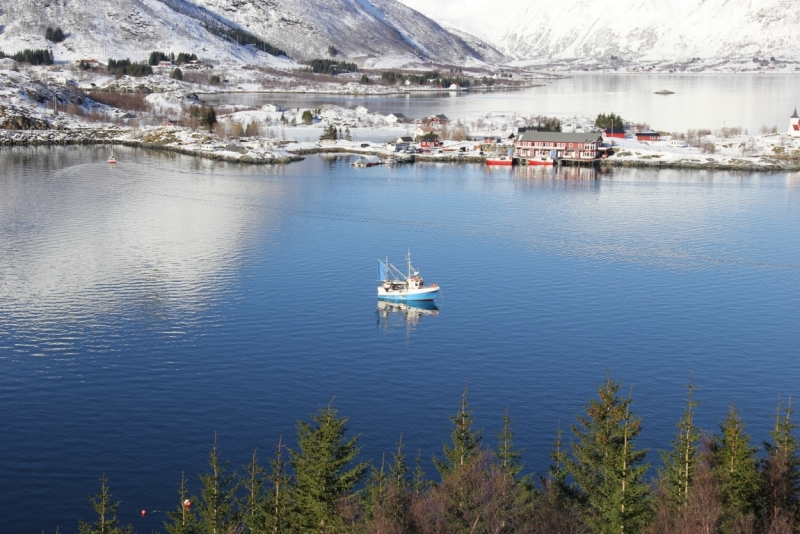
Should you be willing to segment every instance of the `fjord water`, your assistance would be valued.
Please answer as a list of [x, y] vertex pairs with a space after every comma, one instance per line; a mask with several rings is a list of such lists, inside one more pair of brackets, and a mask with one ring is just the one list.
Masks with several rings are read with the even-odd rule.
[[[614, 73], [569, 75], [560, 79], [540, 79], [541, 86], [513, 91], [484, 91], [425, 93], [380, 96], [307, 94], [233, 93], [202, 96], [213, 104], [230, 103], [254, 106], [273, 103], [290, 108], [312, 108], [328, 103], [348, 107], [363, 106], [383, 114], [400, 112], [409, 117], [419, 118], [441, 113], [455, 119], [476, 119], [489, 113], [526, 116], [537, 115], [554, 115], [563, 119], [570, 117], [594, 117], [598, 114], [614, 112], [635, 123], [646, 123], [659, 131], [684, 132], [688, 129], [708, 128], [714, 130], [727, 126], [747, 129], [751, 135], [759, 132], [762, 126], [775, 127], [782, 132], [788, 127], [788, 118], [800, 103], [800, 74], [758, 74]], [[672, 95], [653, 94], [663, 89], [674, 91]]]
[[[233, 468], [245, 463], [256, 446], [265, 463], [279, 437], [294, 446], [294, 422], [332, 400], [362, 437], [364, 458], [379, 461], [401, 435], [411, 457], [420, 449], [431, 477], [430, 455], [439, 453], [465, 383], [488, 445], [507, 405], [529, 469], [545, 470], [547, 451], [559, 425], [566, 428], [608, 372], [634, 389], [635, 409], [645, 417], [641, 445], [651, 447], [650, 460], [657, 463], [656, 447], [667, 447], [692, 372], [698, 389], [700, 423], [711, 430], [735, 401], [756, 441], [765, 439], [778, 394], [797, 394], [800, 375], [800, 179], [799, 175], [633, 170], [557, 172], [439, 164], [352, 169], [346, 157], [315, 157], [283, 167], [238, 166], [130, 149], [116, 150], [120, 164], [110, 169], [105, 148], [39, 148], [0, 150], [0, 429], [0, 521], [3, 532], [77, 532], [77, 518], [92, 518], [87, 497], [98, 489], [98, 476], [108, 476], [123, 519], [142, 532], [159, 529], [166, 510], [177, 506], [177, 484], [185, 471], [193, 493], [214, 438]], [[378, 313], [373, 276], [378, 257], [400, 264], [409, 246], [425, 280], [443, 287], [438, 314]]]

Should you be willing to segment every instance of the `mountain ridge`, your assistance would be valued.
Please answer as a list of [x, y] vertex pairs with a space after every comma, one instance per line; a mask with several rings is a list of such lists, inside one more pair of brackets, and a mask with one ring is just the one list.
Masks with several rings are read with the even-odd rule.
[[491, 7], [492, 17], [485, 16], [486, 4], [477, 0], [400, 0], [406, 5], [426, 15], [446, 27], [475, 36], [515, 60], [609, 59], [613, 56], [630, 61], [639, 62], [718, 58], [739, 59], [758, 56], [791, 58], [800, 55], [800, 0], [672, 0], [668, 3], [649, 0], [609, 0], [600, 6], [588, 0], [564, 0], [554, 3], [543, 0], [506, 0]]

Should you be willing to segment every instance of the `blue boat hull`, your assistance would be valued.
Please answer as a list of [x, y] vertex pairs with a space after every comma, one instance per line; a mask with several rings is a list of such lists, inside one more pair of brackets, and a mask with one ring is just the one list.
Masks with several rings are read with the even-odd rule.
[[395, 301], [433, 301], [438, 294], [439, 290], [437, 289], [434, 291], [429, 291], [422, 293], [414, 293], [402, 295], [398, 294], [379, 294], [378, 297], [380, 300]]

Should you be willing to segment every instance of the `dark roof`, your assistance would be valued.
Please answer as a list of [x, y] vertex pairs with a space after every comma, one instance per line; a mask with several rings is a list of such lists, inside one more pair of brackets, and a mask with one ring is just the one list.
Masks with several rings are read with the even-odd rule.
[[408, 136], [402, 136], [398, 138], [399, 141], [404, 142], [413, 142], [413, 138]]
[[597, 142], [601, 136], [597, 133], [575, 133], [526, 131], [519, 135], [518, 141], [540, 141], [561, 142], [586, 143]]
[[448, 118], [443, 114], [438, 114], [433, 116], [430, 118], [434, 118], [434, 117], [440, 120], [448, 120]]
[[625, 133], [625, 130], [622, 128], [616, 128], [610, 129], [608, 128], [604, 130], [606, 134], [613, 133]]
[[652, 136], [654, 135], [659, 136], [658, 132], [653, 131], [649, 130], [647, 130], [640, 132], [636, 132], [635, 136]]
[[793, 115], [790, 118], [800, 118], [800, 117], [798, 117], [797, 108], [795, 108], [794, 111]]
[[392, 113], [391, 115], [395, 116], [395, 117], [400, 119], [401, 118], [406, 118], [404, 114], [400, 113]]

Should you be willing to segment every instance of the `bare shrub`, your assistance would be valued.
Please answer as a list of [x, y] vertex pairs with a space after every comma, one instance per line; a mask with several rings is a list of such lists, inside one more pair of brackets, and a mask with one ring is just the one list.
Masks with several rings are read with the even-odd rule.
[[260, 134], [260, 129], [257, 123], [254, 121], [249, 123], [248, 123], [245, 129], [245, 135], [249, 137], [258, 137]]
[[127, 111], [144, 112], [151, 110], [151, 106], [146, 99], [147, 93], [130, 93], [108, 92], [94, 91], [90, 94], [85, 96], [90, 99], [103, 104]]
[[241, 123], [235, 122], [231, 122], [227, 128], [229, 137], [234, 138], [238, 138], [244, 136], [244, 129]]
[[700, 148], [701, 148], [702, 153], [709, 154], [714, 154], [716, 146], [715, 143], [711, 142], [706, 142], [702, 143]]

